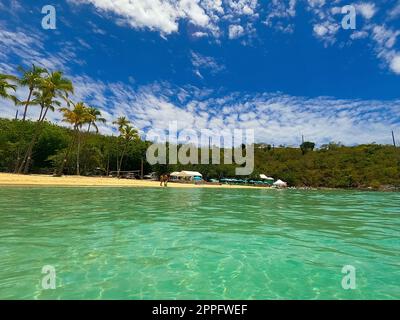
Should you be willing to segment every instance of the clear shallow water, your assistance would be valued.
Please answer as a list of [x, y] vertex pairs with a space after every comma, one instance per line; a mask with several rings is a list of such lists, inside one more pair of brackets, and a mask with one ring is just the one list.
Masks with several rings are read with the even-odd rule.
[[[196, 189], [76, 188], [0, 188], [0, 298], [39, 299], [335, 299], [400, 299], [400, 194], [344, 191], [305, 191]], [[44, 265], [53, 265], [56, 269], [56, 290], [44, 290], [41, 285], [42, 277], [41, 270]], [[356, 290], [343, 290], [341, 286], [343, 265], [356, 266]]]

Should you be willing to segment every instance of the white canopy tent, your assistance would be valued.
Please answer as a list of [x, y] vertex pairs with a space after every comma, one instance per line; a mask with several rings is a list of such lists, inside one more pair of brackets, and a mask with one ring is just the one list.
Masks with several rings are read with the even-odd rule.
[[274, 180], [274, 178], [266, 176], [265, 174], [261, 174], [259, 175], [260, 179], [267, 180]]
[[175, 177], [202, 177], [202, 174], [198, 172], [192, 171], [182, 171], [180, 172], [172, 172], [170, 175], [170, 176]]
[[272, 184], [275, 186], [278, 187], [287, 187], [287, 183], [279, 179], [280, 180], [278, 180]]
[[202, 177], [202, 174], [198, 172], [192, 171], [182, 171], [180, 172], [184, 175], [182, 176], [189, 177]]
[[172, 182], [173, 181], [201, 181], [202, 179], [202, 174], [198, 172], [192, 171], [183, 171], [179, 172], [174, 172], [170, 174]]

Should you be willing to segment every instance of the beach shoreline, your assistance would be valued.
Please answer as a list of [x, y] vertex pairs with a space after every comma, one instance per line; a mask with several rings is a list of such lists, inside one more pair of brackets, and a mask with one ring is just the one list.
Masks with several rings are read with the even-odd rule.
[[[45, 186], [54, 187], [116, 187], [151, 188], [160, 188], [160, 181], [127, 179], [121, 179], [109, 177], [96, 177], [78, 176], [66, 175], [59, 177], [54, 177], [50, 175], [36, 174], [22, 175], [24, 174], [2, 173], [0, 171], [0, 187], [47, 187]], [[274, 189], [264, 186], [240, 185], [218, 184], [197, 184], [187, 183], [169, 182], [167, 186], [172, 188], [191, 189], [207, 188], [222, 189]], [[399, 192], [400, 189], [393, 186], [383, 186], [378, 189], [366, 188], [351, 188], [347, 189], [341, 188], [315, 187], [293, 187], [288, 189], [307, 190], [350, 190], [367, 191], [390, 192]]]
[[[26, 175], [6, 173], [0, 173], [0, 186], [23, 186], [28, 187], [41, 186], [64, 187], [138, 187], [142, 188], [144, 187], [161, 188], [159, 181], [126, 179], [122, 179], [107, 177], [96, 177], [74, 176], [69, 176], [55, 177], [48, 175], [44, 175], [36, 174]], [[207, 184], [194, 184], [170, 182], [167, 187], [176, 188], [212, 188], [235, 189], [269, 189], [265, 187], [253, 186], [228, 185], [224, 184], [219, 185]]]

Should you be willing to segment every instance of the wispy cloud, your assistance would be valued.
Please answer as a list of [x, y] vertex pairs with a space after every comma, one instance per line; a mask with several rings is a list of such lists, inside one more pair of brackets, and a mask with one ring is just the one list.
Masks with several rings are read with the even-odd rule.
[[198, 76], [202, 78], [203, 78], [203, 75], [201, 74], [201, 70], [206, 70], [206, 71], [211, 73], [212, 74], [216, 74], [224, 70], [225, 68], [224, 64], [218, 63], [216, 59], [212, 57], [202, 55], [193, 51], [191, 51], [191, 61], [194, 68], [193, 72]]
[[294, 24], [289, 21], [296, 16], [296, 10], [297, 0], [289, 0], [285, 1], [275, 0], [269, 1], [267, 13], [264, 23], [269, 27], [272, 27], [280, 31], [287, 33], [292, 33], [294, 29]]
[[[397, 63], [400, 56], [397, 43], [397, 39], [400, 34], [400, 31], [396, 25], [391, 26], [393, 16], [395, 16], [400, 7], [400, 2], [393, 7], [386, 6], [384, 10], [381, 7], [382, 3], [379, 1], [360, 1], [349, 3], [342, 0], [337, 0], [332, 3], [324, 0], [308, 0], [308, 9], [313, 15], [312, 20], [314, 24], [313, 30], [315, 36], [323, 42], [326, 47], [337, 43], [338, 39], [342, 36], [341, 43], [338, 45], [343, 45], [345, 40], [347, 45], [353, 41], [363, 39], [368, 41], [373, 53], [384, 62], [385, 67], [396, 74], [400, 74]], [[353, 5], [356, 10], [356, 31], [344, 30], [340, 24], [344, 16], [341, 12], [341, 8], [345, 5]], [[384, 14], [378, 15], [379, 11], [384, 11]]]
[[[119, 116], [126, 115], [143, 134], [150, 129], [165, 130], [170, 121], [178, 121], [179, 130], [187, 128], [197, 130], [208, 129], [214, 132], [219, 132], [224, 129], [245, 128], [255, 129], [256, 141], [276, 144], [299, 145], [301, 135], [305, 135], [308, 139], [320, 144], [332, 141], [340, 141], [349, 145], [363, 143], [390, 143], [390, 129], [400, 127], [400, 101], [387, 101], [343, 100], [327, 97], [310, 98], [268, 93], [251, 94], [237, 93], [218, 94], [212, 90], [205, 90], [191, 86], [183, 87], [176, 87], [166, 83], [155, 83], [151, 85], [137, 87], [119, 82], [115, 83], [102, 82], [83, 75], [74, 77], [75, 89], [74, 99], [84, 101], [99, 108], [109, 123], [100, 126], [100, 131], [107, 134], [117, 133], [111, 122]], [[10, 103], [2, 104], [0, 108], [1, 116], [13, 118], [16, 110]], [[50, 120], [60, 123], [61, 116], [57, 112], [49, 115]], [[30, 116], [36, 118], [39, 110], [31, 109]]]
[[[85, 62], [77, 56], [77, 50], [84, 45], [77, 40], [77, 44], [69, 42], [61, 42], [57, 44], [52, 44], [52, 55], [47, 52], [45, 43], [46, 39], [45, 35], [39, 32], [26, 32], [26, 30], [20, 30], [10, 31], [0, 26], [0, 56], [4, 62], [15, 63], [27, 65], [35, 64], [52, 70], [57, 69], [61, 69], [67, 72], [72, 62], [82, 66]], [[54, 48], [58, 48], [58, 50], [54, 50]]]

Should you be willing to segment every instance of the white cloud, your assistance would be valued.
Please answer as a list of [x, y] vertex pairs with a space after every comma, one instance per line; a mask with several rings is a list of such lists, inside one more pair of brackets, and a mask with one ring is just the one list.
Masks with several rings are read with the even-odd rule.
[[234, 11], [239, 14], [248, 15], [252, 15], [256, 14], [256, 10], [257, 6], [258, 5], [257, 0], [227, 0], [228, 4], [230, 8]]
[[238, 25], [230, 25], [229, 28], [229, 38], [231, 39], [235, 39], [241, 37], [244, 33], [244, 28], [242, 26]]
[[106, 31], [100, 28], [94, 23], [92, 21], [88, 21], [89, 26], [90, 26], [93, 33], [102, 35], [106, 35], [107, 33]]
[[389, 49], [393, 47], [395, 45], [397, 38], [400, 34], [400, 31], [395, 31], [387, 28], [386, 26], [382, 25], [378, 25], [373, 28], [373, 38], [377, 43], [380, 47]]
[[12, 57], [19, 59], [21, 64], [28, 65], [33, 64], [47, 68], [50, 70], [60, 69], [68, 73], [71, 60], [82, 66], [85, 62], [78, 57], [77, 51], [83, 49], [87, 49], [79, 39], [76, 40], [76, 43], [66, 42], [53, 43], [53, 49], [59, 47], [59, 50], [50, 55], [47, 51], [44, 43], [47, 36], [41, 33], [27, 32], [20, 30], [14, 31], [10, 31], [0, 28], [0, 58], [5, 61]]
[[400, 75], [398, 61], [399, 54], [396, 52], [395, 47], [397, 40], [397, 38], [400, 34], [400, 30], [396, 30], [390, 29], [383, 25], [375, 25], [372, 29], [372, 39], [376, 42], [375, 51], [377, 56], [384, 61], [391, 71]]
[[339, 29], [339, 27], [337, 24], [333, 24], [327, 21], [323, 23], [314, 25], [313, 30], [315, 35], [326, 43], [331, 43], [335, 42], [335, 36]]
[[356, 8], [357, 12], [360, 12], [362, 16], [366, 19], [371, 19], [375, 14], [377, 10], [377, 9], [374, 3], [360, 3], [356, 5]]
[[397, 74], [400, 74], [400, 54], [398, 54], [392, 58], [390, 65], [391, 70]]
[[308, 0], [308, 4], [312, 7], [314, 8], [315, 7], [321, 7], [325, 5], [325, 0]]
[[217, 62], [217, 60], [211, 57], [205, 56], [200, 54], [193, 51], [191, 51], [191, 61], [194, 68], [194, 73], [201, 78], [203, 78], [203, 76], [200, 72], [201, 69], [206, 70], [213, 74], [219, 73], [225, 69], [225, 66]]
[[350, 37], [352, 40], [361, 39], [367, 38], [369, 34], [367, 33], [369, 32], [363, 31], [356, 31], [352, 33]]
[[293, 32], [294, 26], [293, 24], [288, 22], [288, 20], [294, 18], [296, 15], [296, 10], [297, 0], [289, 0], [285, 1], [277, 0], [272, 0], [268, 5], [268, 11], [266, 18], [264, 22], [268, 27], [272, 27], [285, 33], [289, 33]]
[[191, 35], [196, 38], [200, 38], [207, 37], [208, 35], [207, 33], [199, 31], [195, 32]]
[[180, 19], [187, 19], [196, 26], [209, 27], [210, 19], [207, 15], [204, 10], [199, 4], [199, 0], [181, 0], [177, 1], [167, 0], [121, 0], [117, 1], [109, 0], [70, 0], [71, 3], [80, 4], [85, 2], [94, 5], [98, 10], [115, 14], [126, 24], [134, 28], [146, 28], [168, 34], [178, 31], [178, 24]]
[[393, 19], [397, 17], [400, 16], [400, 0], [398, 0], [394, 7], [389, 11], [389, 16], [392, 20]]
[[319, 25], [314, 25], [314, 28], [313, 29], [317, 36], [321, 37], [325, 36], [328, 32], [328, 28], [321, 24]]
[[339, 19], [335, 16], [339, 13], [337, 5], [340, 0], [333, 2], [332, 5], [328, 5], [325, 0], [308, 0], [307, 3], [306, 9], [311, 15], [311, 22], [313, 25], [313, 33], [315, 37], [323, 43], [325, 47], [327, 47], [336, 43], [338, 33], [340, 29], [340, 17]]

